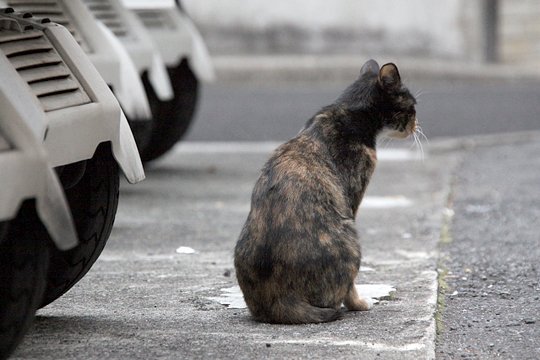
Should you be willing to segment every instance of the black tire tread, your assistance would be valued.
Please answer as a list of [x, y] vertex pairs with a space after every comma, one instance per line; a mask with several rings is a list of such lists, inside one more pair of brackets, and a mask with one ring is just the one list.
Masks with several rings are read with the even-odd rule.
[[148, 79], [147, 73], [143, 74], [142, 78], [151, 108], [153, 116], [153, 122], [151, 135], [145, 146], [141, 152], [141, 159], [145, 162], [154, 160], [166, 153], [186, 134], [193, 120], [196, 108], [199, 88], [197, 79], [195, 75], [191, 70], [187, 60], [183, 59], [176, 67], [167, 68], [174, 92], [174, 98], [169, 101], [161, 101], [154, 92], [153, 88]]
[[35, 211], [35, 201], [26, 201], [22, 206], [16, 218], [7, 223], [0, 224], [0, 239], [0, 359], [7, 359], [20, 342], [32, 323], [36, 312], [42, 299], [46, 284], [46, 277], [49, 260], [47, 244], [47, 233]]
[[110, 144], [103, 144], [98, 147], [93, 158], [88, 161], [85, 174], [79, 183], [65, 192], [72, 212], [80, 242], [76, 248], [64, 252], [60, 251], [50, 241], [50, 262], [47, 285], [41, 307], [45, 306], [64, 294], [88, 272], [99, 256], [105, 246], [111, 232], [117, 210], [119, 191], [119, 171], [118, 166], [111, 154]]

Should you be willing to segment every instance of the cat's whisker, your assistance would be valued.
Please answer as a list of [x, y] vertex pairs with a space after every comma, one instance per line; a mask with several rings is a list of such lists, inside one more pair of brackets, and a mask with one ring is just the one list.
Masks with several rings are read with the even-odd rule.
[[422, 126], [417, 125], [416, 130], [416, 131], [419, 135], [425, 139], [425, 140], [429, 145], [429, 140], [423, 131], [424, 130], [420, 127]]
[[422, 90], [424, 89], [420, 89], [415, 93], [414, 97], [417, 102], [421, 102], [422, 101], [422, 97], [427, 94], [431, 94], [430, 93], [429, 91]]
[[425, 158], [424, 155], [424, 151], [423, 146], [417, 132], [414, 132], [413, 135], [414, 140], [417, 145], [418, 148], [420, 152], [422, 162]]
[[411, 143], [409, 147], [409, 150], [411, 150], [416, 147], [417, 147], [416, 139], [416, 135], [413, 133], [412, 132], [412, 137], [410, 137], [411, 141]]
[[423, 161], [423, 148], [419, 141], [418, 135], [415, 133], [413, 133], [411, 138], [412, 140], [411, 146], [408, 148], [411, 150], [415, 149], [417, 153], [420, 153], [420, 157]]

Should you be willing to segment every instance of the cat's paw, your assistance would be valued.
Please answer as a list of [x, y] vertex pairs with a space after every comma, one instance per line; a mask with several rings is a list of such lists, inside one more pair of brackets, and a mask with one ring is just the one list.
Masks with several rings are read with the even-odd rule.
[[363, 298], [362, 300], [366, 303], [367, 307], [367, 309], [365, 310], [369, 310], [373, 308], [375, 303], [375, 301], [371, 298]]
[[359, 305], [358, 311], [366, 311], [370, 310], [373, 306], [373, 300], [369, 298], [360, 298], [358, 302], [360, 306]]
[[358, 297], [359, 298], [354, 299], [354, 301], [346, 301], [345, 306], [351, 311], [366, 311], [370, 310], [373, 306], [374, 303], [372, 299], [366, 299]]

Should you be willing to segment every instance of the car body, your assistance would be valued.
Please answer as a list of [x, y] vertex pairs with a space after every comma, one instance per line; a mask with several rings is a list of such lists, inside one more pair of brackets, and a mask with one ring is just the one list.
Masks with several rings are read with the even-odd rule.
[[22, 13], [30, 13], [37, 17], [46, 18], [67, 28], [82, 48], [107, 84], [112, 88], [125, 113], [130, 119], [145, 120], [151, 119], [151, 113], [146, 95], [136, 67], [124, 46], [108, 28], [96, 19], [82, 0], [0, 0], [0, 6], [9, 6]]
[[168, 67], [176, 66], [183, 59], [187, 59], [197, 78], [203, 81], [212, 81], [215, 77], [214, 70], [208, 50], [200, 33], [189, 16], [176, 4], [174, 0], [122, 0], [126, 7], [135, 12], [151, 35], [154, 40], [163, 59]]
[[2, 69], [0, 85], [0, 169], [0, 222], [10, 221], [16, 217], [19, 209], [25, 200], [34, 199], [37, 213], [58, 248], [63, 250], [67, 250], [77, 245], [77, 236], [70, 211], [58, 178], [51, 165], [46, 151], [41, 140], [45, 130], [45, 115], [36, 100], [28, 90], [25, 84], [17, 79], [17, 75], [5, 56], [0, 55], [0, 69]]
[[171, 83], [166, 71], [166, 67], [159, 52], [156, 48], [154, 41], [140, 19], [119, 0], [83, 0], [96, 19], [102, 22], [116, 37], [125, 48], [134, 64], [140, 76], [148, 71], [150, 82], [154, 90], [161, 100], [170, 100], [173, 96]]
[[110, 234], [118, 202], [118, 168], [122, 169], [128, 181], [135, 183], [145, 178], [142, 164], [129, 126], [117, 100], [79, 44], [67, 29], [44, 18], [36, 18], [28, 13], [17, 13], [11, 8], [0, 9], [0, 169], [0, 285], [0, 358], [7, 358], [13, 351], [32, 322], [36, 309], [50, 303], [70, 289], [90, 268], [101, 252]]
[[129, 181], [134, 183], [144, 179], [144, 172], [136, 150], [136, 146], [125, 117], [115, 97], [83, 50], [65, 27], [49, 22], [41, 23], [42, 20], [27, 17], [18, 13], [0, 14], [2, 30], [0, 34], [0, 57], [12, 65], [10, 73], [1, 75], [24, 84], [24, 88], [34, 96], [33, 101], [38, 103], [44, 114], [35, 120], [42, 122], [38, 127], [42, 133], [38, 136], [42, 141], [52, 167], [60, 166], [91, 158], [100, 143], [111, 142], [114, 156]]

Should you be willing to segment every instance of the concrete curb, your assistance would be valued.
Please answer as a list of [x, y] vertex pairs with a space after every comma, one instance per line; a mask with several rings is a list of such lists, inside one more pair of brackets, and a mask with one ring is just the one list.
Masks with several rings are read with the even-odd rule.
[[[219, 81], [248, 82], [286, 82], [349, 81], [357, 75], [361, 66], [370, 57], [361, 55], [256, 55], [252, 56], [234, 55], [220, 55], [212, 57]], [[540, 68], [535, 66], [504, 64], [486, 64], [459, 62], [430, 59], [401, 58], [391, 58], [387, 56], [374, 57], [381, 63], [395, 62], [407, 79], [419, 80], [434, 79], [460, 81], [523, 81], [531, 82], [540, 81]]]
[[523, 131], [507, 133], [490, 134], [461, 137], [438, 138], [430, 142], [430, 143], [427, 147], [428, 151], [435, 154], [438, 153], [455, 152], [461, 150], [468, 150], [477, 147], [484, 147], [516, 144], [535, 141], [540, 142], [540, 130], [536, 130], [534, 131]]

